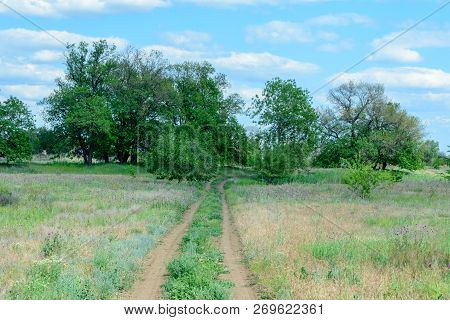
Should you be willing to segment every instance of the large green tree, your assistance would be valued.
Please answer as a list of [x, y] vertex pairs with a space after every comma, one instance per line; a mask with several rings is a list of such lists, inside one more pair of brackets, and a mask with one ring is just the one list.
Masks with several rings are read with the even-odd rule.
[[283, 80], [279, 78], [275, 78], [267, 83], [261, 95], [257, 95], [253, 100], [251, 114], [256, 121], [261, 127], [260, 138], [258, 139], [262, 152], [260, 164], [261, 170], [267, 173], [273, 172], [274, 175], [282, 175], [302, 167], [316, 145], [318, 135], [317, 114], [311, 103], [311, 98], [308, 91], [297, 86], [295, 80]]
[[31, 136], [34, 128], [34, 120], [27, 106], [20, 100], [14, 97], [11, 97], [5, 101], [0, 102], [0, 157], [5, 158], [7, 162], [13, 162], [27, 160], [31, 160], [32, 152]]
[[364, 161], [371, 162], [374, 168], [386, 168], [388, 164], [395, 165], [412, 170], [422, 167], [422, 154], [420, 150], [423, 134], [419, 119], [410, 115], [397, 103], [390, 102], [384, 92], [384, 88], [381, 84], [377, 84], [348, 82], [330, 90], [329, 97], [332, 107], [321, 112], [320, 120], [322, 132], [322, 142], [320, 146], [320, 151], [316, 159], [316, 164], [326, 166], [338, 166], [342, 159], [351, 159], [357, 157], [362, 157]]
[[68, 45], [66, 56], [66, 73], [64, 79], [57, 79], [57, 87], [51, 95], [42, 102], [47, 106], [47, 118], [61, 136], [66, 138], [74, 153], [83, 157], [85, 164], [91, 164], [95, 155], [107, 159], [111, 151], [114, 140], [112, 133], [113, 124], [110, 103], [112, 93], [111, 86], [113, 73], [117, 66], [115, 55], [115, 48], [103, 40], [90, 44], [82, 42], [77, 45]]
[[149, 137], [148, 133], [160, 124], [160, 116], [171, 102], [173, 91], [168, 74], [168, 65], [159, 52], [153, 51], [149, 53], [129, 48], [118, 59], [118, 64], [114, 74], [112, 108], [114, 123], [114, 134], [116, 138], [114, 146], [116, 157], [122, 163], [127, 162], [130, 157], [132, 163], [136, 164], [139, 149], [145, 145], [145, 140]]

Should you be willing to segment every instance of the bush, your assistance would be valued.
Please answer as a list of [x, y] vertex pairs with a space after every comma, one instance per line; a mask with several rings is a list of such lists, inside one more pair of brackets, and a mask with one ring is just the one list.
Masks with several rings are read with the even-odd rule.
[[63, 245], [62, 236], [58, 233], [49, 233], [45, 239], [41, 250], [42, 255], [46, 258], [60, 253]]
[[6, 206], [11, 205], [17, 202], [18, 200], [16, 196], [5, 186], [0, 184], [0, 206]]
[[364, 163], [357, 159], [352, 162], [348, 162], [344, 165], [349, 169], [343, 180], [344, 184], [347, 184], [352, 191], [362, 198], [366, 199], [370, 197], [374, 189], [380, 185], [383, 181], [388, 180], [392, 180], [390, 173], [380, 172], [375, 170], [369, 165]]

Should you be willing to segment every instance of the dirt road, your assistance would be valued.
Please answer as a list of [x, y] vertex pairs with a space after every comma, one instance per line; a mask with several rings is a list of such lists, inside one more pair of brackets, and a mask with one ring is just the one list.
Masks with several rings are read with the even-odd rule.
[[[161, 285], [166, 281], [167, 269], [167, 264], [174, 258], [178, 251], [179, 245], [184, 235], [187, 231], [193, 219], [194, 215], [201, 203], [204, 199], [206, 195], [203, 195], [196, 203], [192, 205], [184, 215], [183, 222], [174, 227], [162, 240], [160, 244], [151, 251], [145, 261], [145, 267], [142, 280], [138, 280], [130, 291], [122, 297], [122, 299], [136, 300], [157, 300], [161, 299]], [[207, 183], [205, 187], [208, 191], [210, 188], [210, 183]]]
[[250, 284], [250, 274], [247, 268], [242, 263], [242, 258], [240, 250], [241, 244], [236, 231], [233, 226], [228, 206], [225, 198], [224, 187], [225, 181], [219, 184], [219, 192], [221, 193], [222, 203], [223, 227], [223, 233], [221, 241], [221, 248], [224, 254], [224, 262], [228, 269], [229, 273], [224, 275], [224, 278], [234, 283], [235, 287], [233, 289], [231, 299], [236, 300], [256, 300], [257, 296]]

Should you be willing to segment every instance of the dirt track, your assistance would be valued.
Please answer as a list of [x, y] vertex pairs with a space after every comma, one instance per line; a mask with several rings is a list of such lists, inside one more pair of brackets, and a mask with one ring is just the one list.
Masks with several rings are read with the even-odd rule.
[[[201, 203], [204, 199], [206, 195], [203, 195], [196, 203], [192, 205], [184, 215], [183, 222], [175, 227], [162, 239], [161, 243], [154, 248], [149, 254], [145, 262], [145, 268], [143, 274], [143, 279], [136, 282], [134, 286], [122, 299], [137, 300], [157, 300], [161, 299], [161, 285], [165, 282], [167, 273], [167, 265], [174, 257], [177, 253], [182, 238], [187, 231], [193, 219], [194, 215]], [[205, 187], [207, 191], [211, 188], [209, 183]]]
[[236, 300], [256, 300], [257, 296], [250, 284], [250, 274], [247, 268], [242, 263], [242, 259], [240, 251], [241, 245], [238, 235], [232, 224], [230, 213], [225, 197], [224, 188], [225, 181], [219, 184], [219, 192], [221, 193], [222, 203], [223, 227], [223, 233], [221, 241], [221, 248], [224, 254], [224, 262], [228, 269], [229, 273], [223, 276], [224, 278], [233, 282], [235, 286], [233, 289], [231, 299]]

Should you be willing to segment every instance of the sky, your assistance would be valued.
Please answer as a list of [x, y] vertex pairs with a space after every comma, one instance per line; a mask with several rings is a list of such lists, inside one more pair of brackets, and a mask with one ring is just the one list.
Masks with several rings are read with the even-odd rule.
[[[25, 101], [31, 108], [39, 125], [43, 125], [43, 107], [37, 103], [52, 92], [56, 78], [64, 75], [63, 43], [106, 39], [122, 50], [129, 46], [150, 50], [160, 50], [171, 63], [186, 61], [210, 61], [218, 72], [226, 74], [231, 85], [230, 93], [239, 93], [249, 105], [253, 96], [261, 91], [266, 81], [274, 77], [296, 80], [297, 84], [312, 93], [315, 108], [328, 107], [327, 94], [331, 88], [349, 80], [384, 83], [388, 97], [422, 121], [427, 138], [439, 141], [441, 150], [447, 151], [450, 144], [450, 1], [432, 0], [175, 0], [0, 0], [0, 101], [12, 95]], [[443, 8], [371, 56], [367, 56], [445, 4]], [[244, 115], [239, 118], [245, 126], [251, 123]], [[347, 72], [343, 72], [366, 57], [364, 61]], [[20, 15], [7, 8], [5, 4], [16, 10]], [[338, 75], [337, 79], [323, 87]]]

